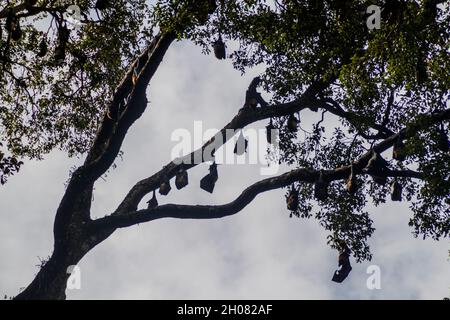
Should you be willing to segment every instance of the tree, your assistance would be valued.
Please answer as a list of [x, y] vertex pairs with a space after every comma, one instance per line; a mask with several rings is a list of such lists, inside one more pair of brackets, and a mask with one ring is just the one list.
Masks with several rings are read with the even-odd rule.
[[[269, 3], [259, 0], [223, 1], [162, 0], [151, 6], [141, 0], [119, 1], [77, 1], [81, 14], [80, 27], [70, 31], [67, 12], [75, 9], [64, 1], [10, 1], [0, 12], [4, 31], [1, 41], [2, 73], [0, 95], [3, 105], [0, 115], [3, 141], [10, 156], [0, 168], [5, 176], [21, 166], [18, 158], [38, 158], [53, 148], [60, 148], [72, 155], [85, 154], [85, 162], [73, 172], [55, 216], [53, 253], [27, 288], [17, 295], [17, 299], [64, 299], [68, 266], [75, 265], [91, 250], [118, 229], [166, 217], [185, 219], [208, 219], [219, 218], [240, 212], [261, 193], [278, 188], [289, 188], [286, 196], [292, 216], [311, 218], [317, 203], [318, 209], [314, 216], [329, 233], [328, 241], [333, 248], [351, 253], [358, 262], [372, 257], [366, 241], [374, 231], [366, 205], [371, 201], [376, 205], [384, 203], [392, 185], [391, 199], [397, 201], [403, 197], [410, 202], [413, 215], [409, 223], [416, 234], [437, 239], [448, 236], [450, 228], [449, 210], [450, 198], [449, 144], [447, 134], [450, 111], [447, 106], [450, 75], [448, 47], [450, 14], [438, 1], [408, 2], [404, 1], [382, 2], [381, 29], [369, 30], [366, 24], [368, 1], [276, 1]], [[240, 48], [228, 55], [237, 69], [243, 71], [263, 63], [267, 69], [249, 85], [243, 106], [215, 137], [184, 158], [187, 162], [173, 161], [151, 176], [137, 182], [112, 213], [98, 219], [91, 219], [90, 209], [94, 185], [114, 164], [129, 129], [147, 109], [146, 91], [171, 43], [178, 40], [194, 41], [208, 54], [212, 48], [223, 59], [223, 41], [237, 41]], [[218, 206], [168, 204], [137, 210], [143, 198], [180, 173], [208, 160], [227, 138], [226, 129], [236, 130], [263, 119], [269, 119], [273, 128], [279, 129], [280, 161], [294, 167], [289, 172], [262, 180], [248, 187], [232, 202]], [[307, 111], [321, 113], [321, 120], [314, 124], [306, 139], [300, 140], [297, 135], [297, 121], [293, 117]], [[339, 125], [326, 133], [325, 117], [339, 118]], [[271, 100], [266, 102], [258, 92], [259, 87], [272, 94]], [[386, 157], [383, 153], [392, 149], [393, 155]], [[48, 32], [40, 33], [43, 24]]]

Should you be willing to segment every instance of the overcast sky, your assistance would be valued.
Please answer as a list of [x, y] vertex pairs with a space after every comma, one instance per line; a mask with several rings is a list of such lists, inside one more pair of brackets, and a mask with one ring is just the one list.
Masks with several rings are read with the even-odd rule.
[[[81, 269], [81, 290], [67, 290], [67, 299], [356, 299], [440, 299], [450, 295], [449, 240], [439, 241], [414, 239], [407, 224], [411, 214], [406, 203], [388, 203], [378, 208], [369, 208], [376, 230], [370, 243], [373, 254], [373, 261], [359, 264], [352, 260], [353, 270], [342, 284], [332, 283], [331, 278], [337, 264], [337, 253], [326, 246], [326, 233], [315, 220], [289, 219], [284, 197], [284, 190], [276, 190], [258, 196], [253, 203], [235, 216], [210, 221], [163, 219], [117, 231], [111, 237], [88, 253], [79, 265]], [[174, 129], [185, 128], [192, 131], [195, 120], [203, 120], [203, 128], [222, 128], [236, 113], [242, 104], [246, 88], [257, 70], [245, 76], [234, 70], [229, 60], [219, 61], [212, 56], [201, 55], [201, 49], [186, 42], [178, 42], [171, 47], [152, 82], [148, 97], [150, 104], [143, 117], [131, 128], [123, 146], [124, 158], [105, 180], [96, 183], [92, 214], [97, 218], [111, 212], [135, 182], [151, 175], [170, 161], [171, 150], [175, 144], [170, 138]], [[68, 159], [63, 153], [54, 152], [40, 162], [27, 162], [21, 172], [0, 189], [1, 212], [0, 217], [0, 294], [14, 295], [29, 283], [38, 270], [39, 259], [49, 256], [53, 247], [52, 228], [55, 212], [63, 193], [70, 168], [80, 163], [80, 159]], [[190, 185], [179, 192], [173, 187], [168, 197], [158, 197], [159, 203], [220, 204], [233, 200], [245, 187], [262, 178], [259, 165], [235, 165], [219, 166], [219, 179], [212, 195], [199, 188], [199, 180], [207, 173], [207, 165], [201, 165], [189, 171]], [[366, 286], [366, 268], [373, 263], [381, 268], [381, 290], [369, 290]], [[257, 127], [267, 125], [262, 121]], [[312, 116], [306, 112], [302, 117]]]

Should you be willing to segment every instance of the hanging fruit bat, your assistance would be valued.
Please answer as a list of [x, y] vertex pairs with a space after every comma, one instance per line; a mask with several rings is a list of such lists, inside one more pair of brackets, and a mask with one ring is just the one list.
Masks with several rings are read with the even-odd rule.
[[108, 8], [110, 4], [109, 5], [109, 0], [97, 0], [96, 5], [95, 3], [95, 8], [99, 10], [104, 10]]
[[156, 193], [154, 189], [153, 193], [153, 197], [147, 202], [148, 204], [148, 209], [152, 209], [158, 206], [158, 202], [156, 197]]
[[328, 182], [324, 180], [323, 175], [323, 170], [321, 170], [319, 176], [319, 177], [316, 181], [314, 187], [314, 197], [318, 200], [323, 201], [327, 199], [328, 197]]
[[292, 187], [286, 200], [287, 205], [287, 209], [291, 211], [296, 211], [298, 207], [298, 191], [293, 187]]
[[234, 153], [238, 155], [242, 155], [247, 151], [248, 143], [247, 139], [244, 138], [242, 131], [241, 131], [239, 136], [236, 142], [234, 149]]
[[398, 179], [394, 179], [391, 185], [391, 200], [394, 201], [402, 201], [402, 188], [401, 184], [396, 180]]
[[387, 180], [386, 173], [388, 162], [384, 159], [378, 153], [373, 150], [372, 151], [372, 156], [369, 160], [367, 166], [363, 169], [366, 173], [370, 174], [374, 182], [378, 184], [382, 185], [386, 184]]
[[6, 18], [5, 27], [6, 31], [11, 32], [15, 29], [15, 26], [17, 22], [17, 18], [13, 12], [11, 11], [10, 10]]
[[344, 250], [340, 252], [339, 256], [338, 257], [338, 268], [334, 273], [333, 278], [332, 276], [332, 281], [339, 283], [341, 283], [345, 280], [352, 269], [349, 258], [350, 256], [350, 251], [346, 245], [344, 249]]
[[19, 19], [15, 14], [10, 11], [6, 18], [5, 27], [5, 28], [9, 33], [11, 37], [14, 41], [19, 41], [22, 36], [22, 32]]
[[298, 125], [300, 121], [296, 118], [294, 114], [293, 114], [289, 116], [287, 123], [287, 127], [290, 132], [297, 132], [298, 128]]
[[250, 84], [246, 92], [244, 108], [254, 110], [257, 108], [258, 104], [262, 106], [263, 107], [267, 106], [267, 102], [263, 99], [260, 93], [256, 90], [261, 80], [260, 77], [255, 77]]
[[15, 41], [19, 41], [22, 36], [22, 29], [20, 28], [20, 24], [17, 24], [16, 28], [11, 32], [11, 39], [13, 39]]
[[182, 168], [181, 168], [179, 172], [177, 173], [175, 181], [176, 188], [179, 190], [183, 188], [188, 185], [188, 174], [186, 170]]
[[275, 127], [273, 126], [272, 119], [270, 119], [270, 121], [268, 125], [266, 127], [266, 136], [267, 142], [271, 144], [272, 143], [276, 141], [276, 137], [273, 131], [271, 130], [275, 130]]
[[218, 180], [217, 166], [215, 162], [209, 167], [209, 172], [206, 176], [201, 179], [200, 184], [201, 189], [202, 189], [212, 194], [214, 189], [217, 178]]
[[448, 138], [447, 133], [444, 128], [443, 124], [441, 124], [439, 128], [438, 135], [438, 147], [441, 151], [446, 152], [448, 152], [450, 149], [450, 142]]
[[60, 64], [64, 63], [66, 55], [65, 46], [58, 46], [55, 50], [54, 58], [56, 63], [59, 64]]
[[38, 57], [43, 57], [47, 54], [48, 50], [47, 42], [46, 41], [45, 37], [43, 37], [39, 44], [39, 49], [38, 54], [37, 52]]
[[66, 55], [66, 45], [70, 35], [70, 30], [65, 26], [61, 26], [58, 31], [58, 45], [55, 50], [55, 53], [54, 58], [57, 64], [61, 64], [65, 61]]
[[394, 143], [392, 156], [393, 158], [394, 159], [398, 161], [404, 161], [406, 157], [405, 155], [404, 144], [401, 138], [402, 137], [398, 137], [397, 141]]
[[416, 67], [416, 79], [418, 84], [421, 84], [428, 80], [427, 68], [426, 63], [423, 58], [420, 57], [417, 62]]
[[20, 39], [22, 36], [22, 32], [19, 26], [18, 28], [14, 29], [14, 30], [11, 34], [11, 38], [15, 41], [21, 40]]
[[166, 195], [170, 192], [171, 188], [169, 179], [166, 176], [160, 184], [159, 193], [162, 195]]
[[220, 60], [225, 59], [226, 57], [226, 52], [225, 45], [220, 34], [219, 35], [218, 39], [214, 42], [213, 47], [214, 53], [216, 58]]
[[357, 191], [358, 185], [357, 187], [357, 182], [356, 175], [354, 171], [354, 166], [352, 163], [351, 167], [351, 171], [349, 176], [346, 180], [346, 189], [349, 193], [353, 194]]
[[26, 82], [23, 78], [19, 78], [18, 80], [17, 78], [17, 85], [22, 88], [26, 88], [27, 87], [27, 83]]
[[11, 32], [11, 38], [15, 41], [17, 41], [21, 39], [23, 33], [22, 32], [19, 21], [17, 21], [17, 23], [15, 27]]

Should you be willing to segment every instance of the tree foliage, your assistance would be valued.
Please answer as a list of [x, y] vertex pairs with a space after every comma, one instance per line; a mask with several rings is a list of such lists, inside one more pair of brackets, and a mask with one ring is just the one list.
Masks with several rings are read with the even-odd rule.
[[[54, 148], [62, 149], [72, 155], [85, 153], [93, 139], [104, 109], [105, 100], [110, 99], [119, 81], [136, 55], [150, 41], [152, 29], [149, 24], [149, 10], [144, 0], [126, 0], [112, 1], [106, 10], [95, 10], [95, 1], [75, 1], [80, 10], [81, 23], [76, 24], [77, 13], [70, 10], [74, 1], [39, 1], [33, 6], [22, 5], [25, 1], [13, 0], [0, 7], [2, 20], [2, 37], [0, 41], [1, 72], [0, 77], [0, 117], [3, 140], [12, 154], [19, 157], [40, 158]], [[22, 36], [15, 41], [7, 30], [7, 17], [14, 17], [22, 30]], [[43, 53], [43, 45], [47, 48]]]

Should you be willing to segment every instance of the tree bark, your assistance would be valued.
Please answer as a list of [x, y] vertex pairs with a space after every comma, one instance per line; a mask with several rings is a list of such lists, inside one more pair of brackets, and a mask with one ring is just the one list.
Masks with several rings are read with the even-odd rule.
[[66, 298], [65, 291], [68, 278], [71, 275], [67, 273], [67, 268], [71, 265], [77, 264], [75, 263], [69, 263], [66, 257], [53, 254], [41, 269], [28, 287], [14, 298], [16, 300], [62, 300]]
[[64, 238], [67, 240], [59, 241], [55, 241], [54, 251], [52, 255], [46, 263], [42, 267], [32, 282], [28, 285], [26, 289], [13, 298], [16, 300], [62, 300], [66, 298], [65, 289], [66, 291], [67, 281], [70, 275], [69, 267], [77, 265], [87, 252], [106, 239], [113, 233], [115, 229], [104, 229], [99, 232], [93, 232], [89, 226], [92, 221], [84, 223], [77, 222], [69, 224], [68, 233]]

